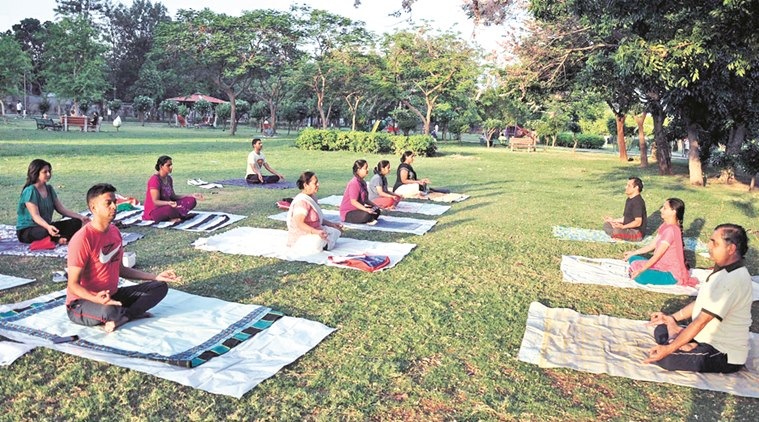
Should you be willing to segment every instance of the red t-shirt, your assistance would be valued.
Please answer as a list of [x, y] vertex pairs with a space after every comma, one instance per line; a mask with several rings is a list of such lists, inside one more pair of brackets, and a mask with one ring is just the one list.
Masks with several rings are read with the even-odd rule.
[[[111, 295], [115, 294], [118, 288], [119, 274], [123, 254], [122, 237], [119, 231], [114, 225], [110, 225], [105, 233], [100, 232], [93, 228], [91, 224], [86, 224], [83, 228], [76, 232], [69, 242], [69, 247], [67, 263], [69, 267], [77, 267], [82, 268], [80, 280], [81, 286], [90, 291], [95, 293], [105, 290], [109, 290]], [[67, 304], [80, 298], [67, 289]]]

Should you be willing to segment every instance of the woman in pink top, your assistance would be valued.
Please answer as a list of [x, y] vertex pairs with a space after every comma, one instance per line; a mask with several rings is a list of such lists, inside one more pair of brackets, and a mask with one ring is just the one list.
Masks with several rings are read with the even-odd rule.
[[364, 179], [368, 173], [368, 164], [366, 160], [360, 159], [354, 162], [353, 169], [353, 173], [354, 177], [348, 183], [345, 190], [339, 210], [341, 220], [345, 222], [357, 224], [367, 224], [371, 225], [375, 224], [380, 214], [380, 208], [371, 202], [368, 197], [368, 188]]
[[202, 194], [194, 194], [186, 196], [180, 196], [175, 194], [173, 187], [173, 181], [170, 175], [173, 169], [173, 165], [171, 157], [165, 155], [159, 157], [155, 166], [157, 172], [148, 180], [146, 196], [144, 203], [144, 207], [143, 220], [162, 221], [172, 220], [173, 221], [178, 221], [186, 217], [189, 212], [196, 207], [196, 200], [203, 200]]
[[288, 237], [287, 246], [295, 249], [303, 253], [318, 253], [325, 249], [331, 250], [342, 233], [342, 225], [338, 223], [333, 223], [324, 219], [321, 209], [316, 200], [316, 195], [319, 189], [319, 182], [315, 173], [309, 171], [302, 173], [296, 184], [301, 191], [293, 200], [289, 208], [287, 217]]
[[[624, 257], [630, 264], [630, 277], [640, 284], [665, 285], [676, 285], [694, 286], [698, 283], [697, 279], [690, 277], [685, 261], [682, 228], [685, 209], [684, 202], [677, 198], [669, 198], [664, 203], [660, 211], [664, 223], [658, 228], [656, 237], [651, 243], [639, 249], [625, 253]], [[654, 251], [650, 259], [639, 255]]]

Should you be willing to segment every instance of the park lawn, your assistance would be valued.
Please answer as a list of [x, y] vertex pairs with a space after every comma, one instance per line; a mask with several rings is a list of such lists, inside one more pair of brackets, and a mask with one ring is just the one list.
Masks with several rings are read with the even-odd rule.
[[[0, 372], [0, 413], [8, 420], [67, 419], [263, 419], [284, 420], [317, 419], [574, 419], [753, 419], [759, 412], [759, 401], [687, 388], [565, 370], [546, 370], [516, 361], [530, 302], [537, 301], [552, 307], [569, 307], [583, 313], [642, 319], [656, 309], [672, 310], [689, 299], [641, 291], [562, 283], [559, 265], [562, 254], [617, 258], [630, 246], [557, 241], [551, 234], [551, 225], [599, 227], [602, 215], [621, 215], [627, 176], [642, 175], [649, 214], [657, 210], [665, 198], [676, 196], [686, 201], [686, 234], [706, 240], [715, 224], [732, 221], [754, 230], [759, 199], [743, 189], [714, 185], [703, 188], [688, 187], [685, 167], [677, 167], [678, 176], [659, 177], [654, 166], [644, 171], [607, 154], [574, 153], [564, 150], [513, 153], [502, 147], [486, 149], [476, 144], [443, 143], [438, 158], [417, 158], [415, 169], [435, 185], [472, 195], [439, 218], [435, 229], [423, 236], [361, 231], [348, 232], [352, 238], [415, 243], [419, 246], [394, 269], [374, 274], [263, 258], [201, 252], [189, 245], [199, 234], [142, 228], [145, 238], [127, 247], [137, 253], [138, 268], [154, 271], [170, 267], [183, 277], [176, 289], [236, 302], [262, 304], [295, 316], [319, 321], [339, 329], [310, 352], [238, 400], [206, 393], [133, 371], [39, 348]], [[185, 182], [191, 177], [211, 181], [243, 176], [253, 130], [244, 127], [235, 138], [222, 131], [129, 125], [99, 133], [58, 133], [34, 130], [33, 123], [0, 123], [0, 223], [14, 224], [18, 197], [30, 159], [41, 157], [53, 163], [53, 183], [64, 204], [72, 210], [85, 210], [84, 193], [95, 182], [110, 182], [123, 194], [141, 198], [158, 155], [173, 156], [175, 188], [180, 194], [193, 191]], [[371, 164], [392, 157], [341, 152], [300, 151], [294, 147], [294, 135], [265, 139], [263, 148], [272, 166], [293, 181], [306, 168], [318, 172], [322, 195], [341, 194], [356, 158], [366, 158]], [[229, 187], [210, 194], [198, 209], [216, 209], [250, 216], [235, 226], [284, 228], [284, 224], [265, 217], [278, 211], [273, 201], [297, 192]], [[64, 287], [50, 282], [52, 272], [66, 266], [63, 259], [35, 259], [0, 256], [0, 273], [39, 279], [37, 283], [0, 293], [3, 304], [23, 300]], [[747, 263], [753, 274], [759, 269], [755, 234]], [[708, 259], [698, 258], [699, 267], [710, 266]]]

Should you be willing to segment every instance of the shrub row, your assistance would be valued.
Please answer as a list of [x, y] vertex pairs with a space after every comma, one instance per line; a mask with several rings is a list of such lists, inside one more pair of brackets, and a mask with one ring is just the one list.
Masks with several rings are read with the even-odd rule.
[[[576, 134], [577, 148], [596, 149], [602, 149], [605, 142], [603, 136], [588, 134]], [[566, 147], [573, 147], [575, 140], [571, 132], [565, 132], [559, 134], [557, 138], [556, 145]]]
[[373, 154], [400, 153], [406, 150], [413, 150], [417, 155], [433, 156], [437, 149], [435, 138], [428, 135], [401, 136], [378, 132], [373, 133], [367, 132], [330, 130], [307, 128], [301, 132], [296, 140], [296, 145], [299, 149], [310, 150], [335, 151], [339, 150]]

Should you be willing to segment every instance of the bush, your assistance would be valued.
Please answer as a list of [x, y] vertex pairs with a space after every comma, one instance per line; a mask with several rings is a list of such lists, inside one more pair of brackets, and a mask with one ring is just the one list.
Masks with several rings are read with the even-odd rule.
[[336, 151], [341, 150], [361, 153], [382, 154], [393, 152], [398, 153], [407, 150], [412, 150], [421, 155], [433, 155], [437, 148], [434, 138], [428, 135], [418, 135], [409, 137], [395, 136], [380, 132], [342, 131], [307, 128], [300, 133], [296, 141], [296, 146], [301, 149], [308, 150]]
[[[577, 148], [596, 149], [601, 149], [604, 144], [604, 138], [598, 135], [584, 134], [576, 134]], [[569, 147], [573, 147], [575, 140], [571, 132], [563, 132], [558, 135], [556, 143], [557, 146]]]

